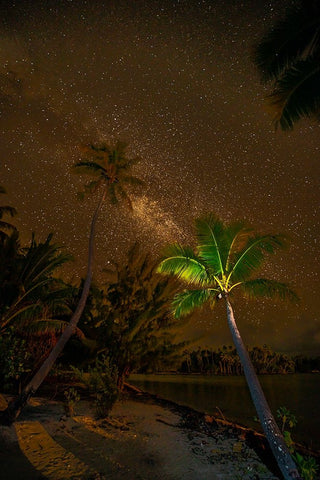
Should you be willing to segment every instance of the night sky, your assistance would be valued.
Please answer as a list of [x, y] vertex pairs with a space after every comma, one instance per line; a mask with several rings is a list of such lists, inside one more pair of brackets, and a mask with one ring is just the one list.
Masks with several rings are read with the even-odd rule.
[[[253, 46], [289, 2], [258, 0], [233, 1], [213, 0], [134, 0], [128, 1], [71, 0], [1, 1], [0, 73], [1, 133], [0, 182], [9, 192], [0, 202], [17, 207], [19, 214], [15, 221], [24, 242], [29, 242], [32, 230], [43, 240], [53, 230], [55, 242], [65, 246], [76, 258], [65, 273], [67, 279], [77, 282], [85, 273], [89, 223], [97, 198], [80, 203], [76, 196], [83, 179], [71, 172], [71, 165], [80, 158], [80, 145], [120, 139], [129, 143], [128, 154], [142, 158], [134, 173], [147, 183], [142, 193], [133, 195], [134, 212], [106, 204], [99, 217], [95, 277], [103, 280], [102, 268], [109, 266], [109, 260], [122, 261], [128, 249], [136, 239], [156, 256], [166, 242], [193, 243], [192, 228], [194, 218], [211, 210], [226, 220], [245, 219], [261, 231], [288, 234], [291, 239], [291, 249], [272, 258], [264, 273], [270, 277], [290, 282], [302, 298], [300, 307], [270, 302], [235, 302], [235, 313], [246, 344], [268, 344], [277, 350], [320, 354], [319, 289], [319, 225], [320, 167], [319, 148], [320, 126], [310, 121], [299, 122], [292, 132], [275, 132], [264, 99], [269, 90], [261, 84], [251, 58]], [[219, 306], [215, 312], [204, 311], [194, 317], [186, 333], [204, 345], [231, 344], [223, 309]]]

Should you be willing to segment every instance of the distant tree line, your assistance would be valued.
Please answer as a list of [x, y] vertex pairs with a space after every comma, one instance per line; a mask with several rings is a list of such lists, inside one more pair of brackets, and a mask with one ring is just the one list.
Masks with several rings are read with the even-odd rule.
[[[99, 358], [106, 358], [117, 371], [117, 382], [119, 390], [131, 372], [151, 373], [172, 370], [183, 373], [192, 373], [226, 375], [240, 375], [244, 372], [234, 347], [224, 346], [215, 350], [211, 348], [198, 348], [191, 351], [186, 342], [175, 341], [175, 337], [187, 320], [175, 320], [170, 314], [170, 300], [178, 287], [172, 278], [164, 278], [157, 273], [155, 262], [148, 253], [142, 252], [138, 245], [133, 245], [122, 265], [114, 264], [113, 270], [105, 270], [105, 280], [99, 284], [92, 283], [85, 308], [75, 333], [59, 359], [60, 366], [54, 370], [55, 375], [60, 370], [68, 370], [70, 365], [85, 369], [91, 368]], [[10, 222], [2, 220], [3, 216], [15, 215], [15, 209], [7, 206], [0, 209], [0, 384], [1, 391], [9, 390], [15, 393], [25, 384], [50, 352], [68, 323], [78, 303], [83, 286], [83, 281], [78, 285], [70, 285], [57, 276], [57, 270], [72, 258], [54, 243], [51, 233], [44, 241], [38, 241], [33, 234], [29, 245], [22, 245], [18, 231]], [[265, 345], [248, 348], [250, 357], [258, 374], [305, 372], [320, 370], [320, 358], [290, 357], [282, 353], [274, 352]]]
[[301, 373], [320, 372], [320, 356], [308, 357], [301, 355], [294, 357], [295, 364], [296, 368], [296, 372]]
[[[92, 283], [86, 305], [75, 333], [59, 359], [60, 366], [53, 371], [56, 375], [59, 369], [68, 370], [70, 365], [85, 369], [91, 368], [99, 358], [106, 358], [117, 371], [117, 382], [119, 390], [131, 372], [151, 373], [172, 370], [183, 373], [194, 373], [224, 375], [240, 375], [244, 372], [234, 347], [226, 346], [217, 349], [207, 348], [188, 349], [187, 343], [174, 340], [186, 321], [174, 319], [170, 314], [170, 300], [178, 287], [172, 278], [164, 278], [157, 273], [155, 262], [148, 253], [142, 252], [138, 245], [133, 245], [122, 265], [114, 264], [113, 270], [105, 270], [106, 280], [98, 284]], [[2, 391], [9, 390], [15, 393], [25, 384], [50, 352], [68, 323], [78, 303], [83, 286], [83, 281], [78, 285], [68, 284], [57, 275], [57, 270], [72, 258], [54, 243], [51, 233], [44, 241], [38, 241], [33, 234], [28, 245], [22, 245], [19, 234], [15, 226], [2, 218], [16, 214], [14, 207], [0, 207], [0, 387]], [[320, 358], [307, 358], [302, 356], [291, 358], [282, 353], [276, 353], [265, 345], [249, 348], [250, 357], [258, 374], [305, 372], [320, 370]], [[2, 187], [0, 193], [6, 193]]]
[[[184, 353], [184, 358], [179, 367], [177, 372], [184, 373], [193, 373], [217, 375], [243, 375], [243, 370], [238, 356], [234, 347], [225, 345], [217, 349], [203, 348], [200, 347], [191, 351], [186, 350]], [[320, 357], [309, 358], [301, 355], [291, 357], [283, 353], [275, 352], [268, 345], [248, 347], [249, 356], [258, 375], [269, 374], [280, 374], [301, 373], [320, 372]]]
[[[264, 279], [233, 282], [233, 273], [237, 279], [250, 277], [251, 269], [260, 265], [264, 258], [264, 250], [272, 253], [281, 242], [277, 236], [249, 237], [242, 224], [226, 225], [213, 216], [197, 223], [206, 230], [199, 233], [201, 240], [209, 239], [210, 251], [204, 250], [210, 261], [207, 268], [190, 249], [173, 246], [175, 255], [170, 254], [159, 264], [135, 245], [129, 252], [127, 261], [121, 266], [116, 264], [107, 281], [95, 285], [92, 281], [93, 228], [101, 204], [101, 200], [92, 218], [87, 275], [79, 286], [67, 284], [57, 276], [57, 269], [70, 260], [70, 256], [52, 242], [52, 233], [42, 242], [38, 242], [33, 234], [30, 245], [21, 247], [18, 229], [2, 219], [3, 215], [15, 215], [15, 210], [10, 207], [0, 207], [0, 353], [0, 389], [21, 392], [0, 416], [2, 424], [11, 424], [51, 371], [57, 370], [57, 359], [72, 370], [72, 375], [85, 383], [88, 390], [94, 397], [98, 417], [107, 416], [127, 377], [134, 371], [156, 371], [175, 368], [180, 371], [230, 375], [251, 374], [255, 385], [260, 385], [256, 373], [294, 373], [296, 363], [284, 354], [275, 353], [266, 347], [254, 347], [248, 351], [241, 340], [232, 347], [223, 347], [217, 351], [201, 348], [190, 353], [186, 352], [186, 343], [174, 341], [179, 329], [178, 318], [211, 296], [211, 305], [219, 298], [224, 296], [228, 309], [228, 321], [232, 333], [236, 334], [237, 329], [228, 295], [233, 288], [242, 285], [249, 295], [265, 295], [272, 298], [276, 292], [282, 298], [295, 296], [287, 285]], [[272, 419], [272, 430], [267, 429], [269, 443], [279, 440], [274, 451], [278, 464], [283, 466], [286, 479], [288, 464], [296, 468], [277, 424]], [[252, 395], [262, 426], [272, 415], [260, 388], [258, 397]], [[179, 292], [178, 280], [187, 273], [204, 289]], [[243, 252], [234, 251], [223, 257], [227, 246], [234, 249], [235, 241], [230, 242], [231, 234], [239, 236], [239, 232], [248, 237]], [[78, 397], [77, 391], [71, 389], [66, 394], [70, 406]], [[240, 269], [240, 259], [248, 257], [247, 251], [251, 253], [251, 260]], [[213, 273], [217, 263], [219, 275], [224, 268], [226, 272], [220, 279]], [[221, 251], [217, 262], [217, 238], [221, 240]], [[177, 278], [159, 273], [171, 273], [172, 261]], [[163, 262], [170, 263], [168, 271], [162, 268]], [[175, 315], [172, 315], [172, 298], [174, 298]], [[208, 241], [203, 241], [204, 248], [208, 248]], [[115, 170], [111, 169], [106, 178], [113, 174]], [[222, 257], [227, 262], [223, 268]], [[181, 266], [182, 256], [186, 262]], [[285, 452], [279, 456], [278, 451]]]

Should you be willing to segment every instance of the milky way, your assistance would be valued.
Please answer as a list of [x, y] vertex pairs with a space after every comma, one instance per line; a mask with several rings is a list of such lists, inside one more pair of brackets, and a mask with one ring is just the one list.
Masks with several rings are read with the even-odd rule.
[[[125, 1], [0, 1], [2, 17], [0, 52], [2, 69], [0, 73], [1, 103], [1, 183], [9, 191], [8, 202], [20, 211], [16, 221], [25, 243], [33, 230], [42, 239], [53, 230], [56, 240], [75, 256], [75, 261], [66, 274], [76, 282], [85, 273], [88, 224], [97, 199], [79, 203], [76, 194], [83, 180], [71, 172], [71, 166], [80, 156], [80, 145], [88, 142], [113, 141], [119, 138], [129, 143], [128, 154], [142, 157], [134, 172], [147, 183], [142, 195], [133, 193], [134, 213], [106, 204], [98, 220], [96, 278], [111, 259], [122, 262], [128, 249], [136, 239], [156, 256], [166, 241], [192, 242], [192, 225], [194, 218], [207, 211], [213, 211], [226, 220], [244, 218], [260, 230], [287, 233], [291, 238], [291, 249], [272, 260], [265, 272], [270, 276], [293, 283], [302, 299], [301, 307], [240, 302], [236, 312], [247, 343], [268, 343], [277, 349], [319, 351], [320, 338], [319, 311], [319, 178], [319, 125], [307, 121], [299, 122], [291, 133], [275, 132], [263, 100], [269, 90], [262, 86], [250, 57], [255, 43], [280, 14], [278, 2], [272, 1], [173, 0]], [[222, 311], [204, 312], [194, 320], [195, 329], [204, 344], [232, 343], [225, 329]]]

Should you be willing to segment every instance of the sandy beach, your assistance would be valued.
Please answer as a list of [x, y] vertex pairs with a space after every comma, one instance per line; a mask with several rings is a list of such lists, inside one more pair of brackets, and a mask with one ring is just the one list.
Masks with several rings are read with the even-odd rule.
[[276, 480], [276, 475], [272, 473], [252, 447], [248, 445], [244, 433], [228, 425], [217, 425], [213, 417], [199, 416], [191, 410], [141, 394], [127, 394], [115, 404], [109, 419], [95, 420], [92, 404], [87, 400], [79, 401], [73, 418], [66, 418], [62, 402], [40, 398], [34, 398], [13, 427], [0, 427], [0, 440], [1, 444], [0, 457], [1, 467], [0, 478], [8, 480], [38, 480], [42, 479], [61, 480], [65, 479], [102, 480], [106, 479], [115, 480], [125, 479], [134, 480], [242, 480]]

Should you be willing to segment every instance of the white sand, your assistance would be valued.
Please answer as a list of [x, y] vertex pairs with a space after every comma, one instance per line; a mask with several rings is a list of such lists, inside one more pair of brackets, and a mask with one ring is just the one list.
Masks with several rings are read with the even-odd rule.
[[15, 427], [0, 427], [0, 462], [6, 466], [0, 473], [0, 479], [15, 480], [22, 478], [26, 480], [45, 478], [56, 480], [72, 479], [147, 480], [250, 480], [258, 478], [262, 480], [276, 479], [253, 451], [240, 437], [227, 435], [218, 429], [212, 436], [181, 427], [181, 415], [157, 404], [140, 402], [139, 398], [120, 401], [115, 405], [109, 420], [95, 421], [90, 403], [83, 401], [79, 403], [74, 419], [64, 417], [62, 404], [41, 399], [35, 399], [35, 405], [26, 408]]

